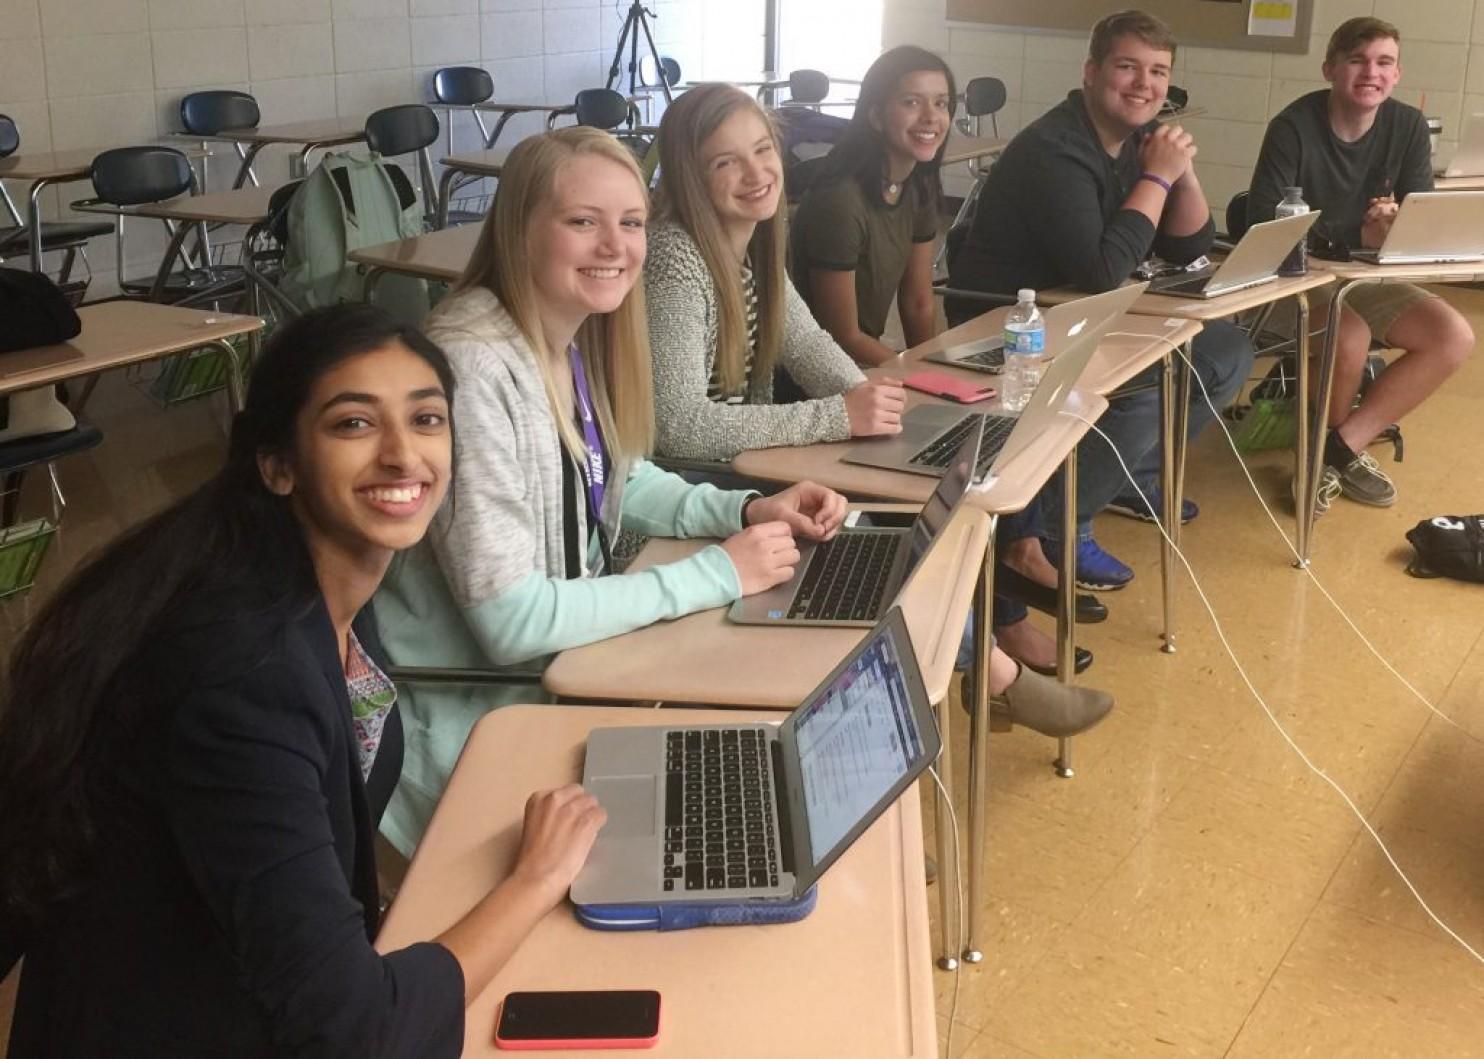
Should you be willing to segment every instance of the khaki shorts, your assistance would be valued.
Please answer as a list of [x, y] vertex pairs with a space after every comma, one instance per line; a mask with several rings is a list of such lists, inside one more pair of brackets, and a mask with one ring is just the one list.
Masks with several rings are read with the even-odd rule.
[[[1352, 288], [1345, 298], [1345, 307], [1359, 315], [1369, 328], [1373, 341], [1384, 342], [1393, 324], [1414, 306], [1437, 295], [1417, 285], [1405, 283], [1366, 283]], [[1324, 330], [1334, 287], [1326, 286], [1309, 291], [1311, 333], [1320, 333]], [[1294, 334], [1295, 312], [1291, 303], [1279, 307], [1268, 326], [1279, 333], [1290, 337]]]

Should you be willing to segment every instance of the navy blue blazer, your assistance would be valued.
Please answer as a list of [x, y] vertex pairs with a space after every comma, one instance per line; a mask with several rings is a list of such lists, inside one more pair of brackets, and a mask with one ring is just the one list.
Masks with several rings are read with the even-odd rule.
[[[463, 973], [451, 953], [437, 943], [421, 943], [382, 957], [371, 946], [379, 909], [372, 837], [402, 767], [401, 719], [392, 711], [368, 782], [363, 780], [339, 652], [323, 599], [288, 617], [250, 592], [200, 601], [195, 618], [174, 623], [175, 632], [158, 637], [127, 683], [143, 696], [132, 730], [107, 731], [97, 793], [99, 841], [96, 872], [79, 895], [56, 908], [43, 929], [20, 941], [25, 956], [9, 1050], [11, 1059], [39, 1056], [457, 1056], [463, 1048]], [[379, 662], [382, 657], [369, 608], [355, 622], [356, 635]]]

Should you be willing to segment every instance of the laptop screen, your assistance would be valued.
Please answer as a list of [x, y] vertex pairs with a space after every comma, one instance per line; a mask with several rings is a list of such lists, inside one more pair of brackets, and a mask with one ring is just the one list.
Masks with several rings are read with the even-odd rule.
[[912, 572], [924, 557], [936, 537], [950, 521], [971, 483], [983, 435], [984, 417], [977, 414], [975, 427], [969, 431], [960, 449], [955, 455], [934, 491], [913, 522], [910, 535], [908, 560], [903, 571], [903, 581]]
[[812, 861], [818, 865], [923, 757], [924, 739], [914, 715], [895, 636], [874, 634], [862, 652], [805, 706], [794, 715], [795, 736]]

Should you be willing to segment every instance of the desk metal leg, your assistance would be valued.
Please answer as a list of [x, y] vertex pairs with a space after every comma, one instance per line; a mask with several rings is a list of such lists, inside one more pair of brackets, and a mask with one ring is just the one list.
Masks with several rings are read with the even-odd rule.
[[1162, 534], [1159, 545], [1159, 577], [1165, 603], [1165, 641], [1160, 649], [1167, 654], [1175, 654], [1175, 550], [1171, 543], [1180, 522], [1180, 503], [1175, 496], [1175, 467], [1180, 446], [1175, 438], [1175, 403], [1179, 399], [1175, 394], [1175, 355], [1165, 358], [1165, 369], [1159, 377], [1159, 427], [1160, 439], [1159, 490], [1163, 498], [1163, 509], [1160, 513], [1168, 539]]
[[229, 402], [234, 413], [242, 410], [245, 405], [245, 383], [243, 366], [236, 347], [227, 339], [220, 339], [208, 344], [221, 350], [227, 360], [228, 367], [226, 380]]
[[40, 195], [51, 182], [45, 178], [39, 178], [32, 183], [28, 198], [28, 221], [30, 229], [30, 259], [31, 271], [38, 273], [43, 272], [42, 215]]
[[266, 144], [260, 143], [253, 143], [244, 151], [241, 144], [237, 142], [235, 146], [241, 159], [241, 163], [233, 184], [233, 190], [240, 189], [250, 180], [254, 186], [259, 186], [253, 167], [256, 156]]
[[[1077, 526], [1076, 482], [1077, 474], [1077, 451], [1075, 445], [1069, 452], [1063, 464], [1063, 523], [1061, 530], [1063, 552], [1058, 580], [1057, 662], [1058, 680], [1070, 684], [1075, 678], [1075, 617]], [[1058, 753], [1053, 766], [1061, 778], [1072, 778], [1075, 774], [1072, 762], [1072, 741], [1064, 736], [1058, 740]]]
[[454, 180], [459, 174], [458, 170], [445, 166], [439, 182], [437, 204], [436, 229], [441, 230], [447, 227]]
[[973, 601], [973, 658], [974, 694], [970, 709], [968, 844], [969, 848], [967, 930], [963, 957], [966, 962], [979, 963], [985, 958], [977, 942], [981, 927], [979, 915], [983, 903], [988, 822], [987, 815], [989, 760], [988, 750], [991, 694], [989, 687], [990, 660], [993, 647], [992, 615], [995, 563], [995, 536], [998, 518], [991, 515], [989, 536]]
[[1302, 495], [1298, 517], [1308, 526], [1301, 538], [1299, 566], [1306, 566], [1309, 562], [1315, 516], [1314, 508], [1323, 465], [1324, 440], [1327, 429], [1328, 409], [1332, 394], [1339, 324], [1345, 301], [1350, 291], [1362, 281], [1350, 280], [1339, 283], [1334, 293], [1329, 308], [1313, 420], [1309, 433], [1309, 448], [1305, 491]]
[[[1300, 558], [1295, 561], [1295, 566], [1301, 568], [1306, 565], [1309, 552], [1309, 536], [1312, 529], [1312, 504], [1304, 505], [1304, 498], [1311, 496], [1309, 455], [1311, 449], [1309, 391], [1309, 347], [1310, 309], [1307, 294], [1302, 292], [1295, 296], [1297, 350], [1296, 354], [1297, 392], [1296, 410], [1297, 426], [1294, 491], [1295, 501], [1295, 524], [1296, 546]], [[1328, 418], [1321, 413], [1321, 420]]]
[[[942, 791], [935, 791], [935, 821], [940, 909], [941, 944], [938, 965], [942, 970], [955, 970], [959, 964], [956, 950], [960, 936], [957, 899], [959, 891], [958, 863], [954, 857], [953, 820], [949, 812], [948, 802]], [[943, 789], [953, 791], [953, 775], [950, 744], [952, 697], [946, 694], [937, 705], [938, 722], [944, 745], [937, 767]]]

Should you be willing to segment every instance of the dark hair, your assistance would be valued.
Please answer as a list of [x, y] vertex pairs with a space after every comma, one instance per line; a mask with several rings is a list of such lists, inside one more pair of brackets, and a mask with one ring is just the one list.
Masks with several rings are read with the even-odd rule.
[[95, 836], [94, 817], [112, 783], [104, 766], [128, 740], [151, 707], [141, 670], [164, 634], [234, 617], [213, 612], [212, 595], [227, 587], [250, 585], [253, 599], [287, 618], [312, 606], [319, 596], [315, 573], [299, 524], [287, 500], [266, 488], [257, 463], [260, 452], [292, 452], [297, 420], [317, 379], [346, 359], [398, 342], [430, 364], [451, 401], [454, 378], [444, 353], [424, 335], [368, 305], [318, 309], [282, 326], [257, 357], [245, 408], [234, 417], [225, 466], [195, 492], [128, 531], [75, 571], [37, 616], [14, 650], [0, 704], [0, 844], [7, 866], [0, 874], [0, 938], [6, 925], [36, 924], [49, 906], [83, 885]]
[[1130, 9], [1112, 13], [1099, 20], [1094, 26], [1089, 39], [1089, 59], [1099, 67], [1110, 55], [1117, 40], [1124, 36], [1132, 36], [1156, 50], [1169, 52], [1173, 62], [1178, 44], [1170, 27], [1160, 19], [1140, 10]]
[[[868, 202], [879, 204], [881, 200], [881, 182], [885, 160], [885, 148], [881, 134], [870, 124], [873, 112], [885, 107], [903, 78], [912, 73], [925, 70], [942, 72], [947, 80], [951, 121], [957, 102], [956, 81], [946, 62], [935, 53], [914, 45], [903, 45], [885, 51], [871, 65], [862, 79], [856, 105], [847, 129], [828, 156], [821, 179], [828, 181], [849, 177], [855, 179], [865, 192]], [[916, 164], [906, 185], [936, 209], [941, 205], [942, 191], [939, 173], [947, 136], [930, 162]]]
[[1394, 40], [1400, 48], [1401, 36], [1399, 29], [1390, 22], [1371, 16], [1358, 16], [1345, 21], [1335, 29], [1328, 42], [1324, 63], [1329, 66], [1339, 59], [1347, 57], [1361, 47], [1378, 39], [1388, 38]]

